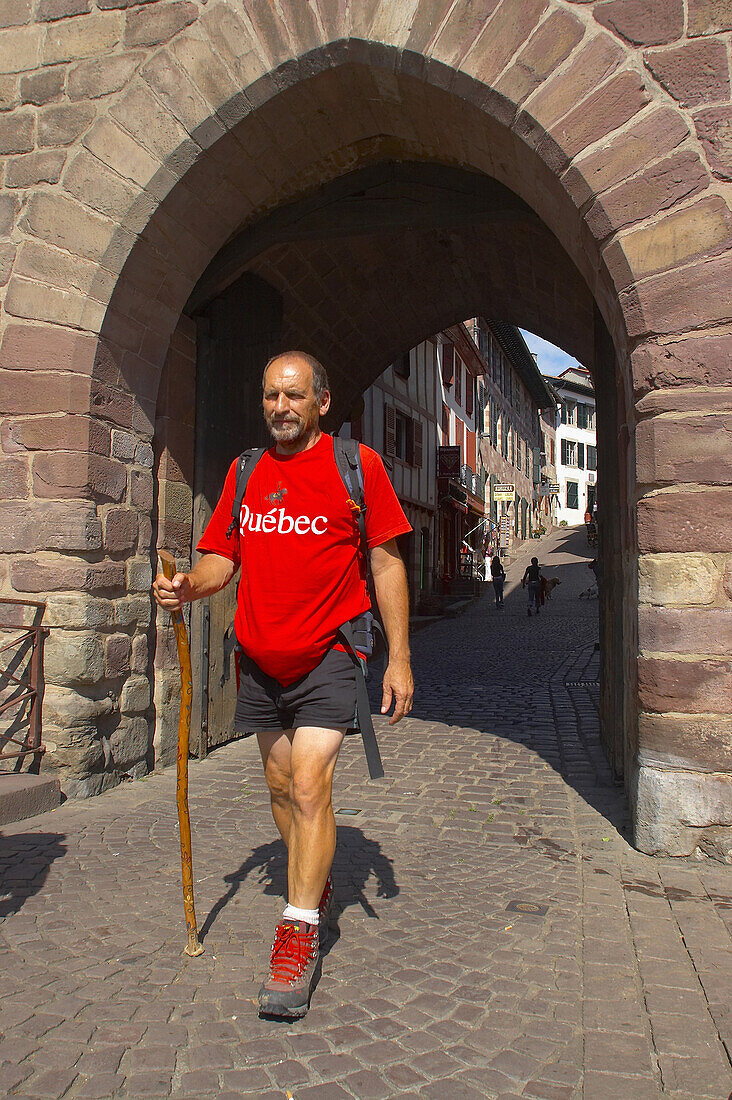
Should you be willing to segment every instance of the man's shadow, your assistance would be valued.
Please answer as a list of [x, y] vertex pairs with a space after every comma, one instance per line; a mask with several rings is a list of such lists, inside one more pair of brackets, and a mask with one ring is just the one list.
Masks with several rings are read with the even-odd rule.
[[[323, 951], [326, 955], [338, 937], [337, 921], [344, 910], [353, 905], [360, 905], [369, 918], [380, 919], [364, 892], [367, 882], [373, 875], [377, 882], [377, 897], [393, 899], [400, 891], [395, 879], [392, 860], [383, 853], [379, 844], [369, 838], [358, 828], [350, 826], [338, 826], [336, 852], [333, 865], [334, 903], [331, 926], [333, 933]], [[203, 941], [224, 908], [235, 896], [249, 875], [256, 875], [265, 895], [285, 897], [286, 850], [283, 842], [279, 839], [255, 848], [247, 860], [234, 872], [223, 877], [229, 888], [213, 905], [199, 932], [199, 938]]]
[[47, 877], [51, 864], [66, 853], [67, 847], [60, 842], [65, 840], [65, 835], [52, 833], [28, 833], [0, 837], [0, 919], [16, 914], [27, 899], [40, 891]]

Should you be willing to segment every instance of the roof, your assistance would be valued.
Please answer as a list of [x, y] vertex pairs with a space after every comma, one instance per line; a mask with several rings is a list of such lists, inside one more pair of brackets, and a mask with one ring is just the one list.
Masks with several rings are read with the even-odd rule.
[[536, 362], [524, 340], [519, 329], [505, 322], [489, 320], [491, 330], [500, 342], [537, 405], [541, 409], [555, 405], [556, 401], [552, 389], [540, 372]]
[[557, 399], [561, 401], [561, 392], [565, 391], [580, 396], [595, 397], [594, 389], [590, 378], [586, 381], [573, 380], [562, 376], [556, 377], [548, 376], [544, 376], [544, 380], [557, 396]]

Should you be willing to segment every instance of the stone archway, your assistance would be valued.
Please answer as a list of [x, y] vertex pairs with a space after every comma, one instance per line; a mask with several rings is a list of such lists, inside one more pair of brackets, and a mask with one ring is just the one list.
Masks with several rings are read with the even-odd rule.
[[724, 136], [730, 115], [726, 35], [732, 22], [705, 0], [658, 0], [646, 14], [631, 0], [573, 3], [556, 0], [486, 0], [479, 12], [446, 2], [368, 3], [347, 11], [328, 3], [231, 7], [188, 2], [73, 14], [0, 32], [0, 49], [12, 55], [4, 145], [10, 157], [0, 209], [10, 239], [2, 254], [6, 278], [2, 348], [4, 496], [3, 586], [15, 593], [48, 593], [56, 631], [49, 653], [49, 710], [58, 746], [49, 759], [63, 770], [69, 791], [88, 794], [151, 761], [148, 652], [153, 433], [161, 373], [181, 311], [208, 264], [228, 240], [328, 182], [370, 165], [407, 161], [457, 166], [497, 181], [525, 204], [539, 226], [533, 239], [528, 217], [517, 276], [536, 283], [522, 305], [521, 323], [562, 344], [557, 317], [567, 317], [566, 302], [547, 290], [537, 247], [543, 226], [569, 261], [561, 270], [584, 285], [578, 340], [589, 341], [612, 423], [618, 494], [617, 596], [626, 628], [622, 654], [626, 677], [619, 704], [633, 768], [638, 843], [646, 850], [688, 851], [703, 835], [730, 825], [732, 736], [723, 701], [732, 678], [728, 659], [732, 498], [728, 447], [730, 316], [729, 156]]

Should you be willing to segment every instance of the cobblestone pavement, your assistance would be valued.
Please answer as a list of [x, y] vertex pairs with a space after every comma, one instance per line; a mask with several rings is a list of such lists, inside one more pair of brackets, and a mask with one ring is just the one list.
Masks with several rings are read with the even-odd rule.
[[393, 730], [380, 723], [387, 777], [371, 784], [357, 739], [348, 739], [337, 776], [336, 801], [340, 831], [334, 874], [340, 914], [309, 1016], [291, 1025], [257, 1019], [255, 1003], [283, 893], [283, 848], [275, 839], [253, 742], [226, 746], [191, 768], [197, 907], [207, 953], [197, 959], [185, 958], [173, 773], [169, 771], [5, 829], [0, 848], [5, 876], [1, 912], [0, 1095], [46, 1098], [256, 1097], [325, 1100], [397, 1097], [562, 1100], [648, 1100], [659, 1095], [688, 1100], [726, 1100], [732, 1090], [729, 990], [732, 985], [732, 869], [708, 862], [653, 860], [633, 852], [626, 839], [626, 804], [598, 749], [596, 602], [577, 598], [591, 580], [581, 533], [559, 532], [538, 547], [546, 573], [563, 581], [539, 617], [528, 618], [518, 579], [529, 555], [510, 567], [505, 609], [499, 613], [487, 596], [458, 618], [436, 622], [413, 639], [419, 696], [412, 716]]

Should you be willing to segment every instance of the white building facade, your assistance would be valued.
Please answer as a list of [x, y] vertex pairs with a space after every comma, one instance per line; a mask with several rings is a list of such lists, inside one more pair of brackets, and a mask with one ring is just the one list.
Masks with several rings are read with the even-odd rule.
[[572, 526], [583, 524], [586, 511], [592, 513], [596, 503], [597, 481], [596, 402], [590, 374], [585, 368], [574, 367], [568, 369], [556, 378], [546, 378], [556, 393], [558, 404], [556, 434], [556, 472], [559, 489], [555, 521]]

